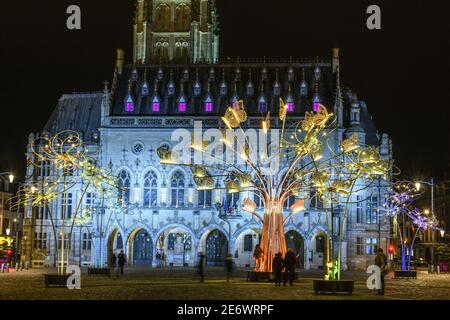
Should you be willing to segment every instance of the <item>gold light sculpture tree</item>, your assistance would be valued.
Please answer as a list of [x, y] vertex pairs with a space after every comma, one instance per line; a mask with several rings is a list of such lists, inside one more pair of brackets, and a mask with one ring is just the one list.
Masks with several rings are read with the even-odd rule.
[[[369, 187], [375, 179], [381, 176], [386, 178], [391, 166], [390, 161], [382, 159], [376, 147], [361, 145], [356, 134], [339, 144], [339, 140], [331, 134], [337, 127], [336, 117], [321, 104], [316, 113], [306, 112], [304, 119], [299, 121], [288, 119], [287, 105], [281, 100], [280, 104], [278, 129], [271, 129], [271, 122], [278, 120], [270, 117], [270, 113], [261, 118], [261, 127], [260, 134], [271, 141], [262, 146], [258, 142], [259, 151], [245, 134], [242, 124], [248, 119], [242, 100], [227, 109], [222, 119], [224, 132], [241, 132], [241, 139], [236, 135], [227, 135], [221, 142], [226, 145], [227, 152], [233, 152], [241, 158], [243, 165], [239, 166], [232, 162], [216, 157], [214, 145], [194, 137], [195, 142], [188, 147], [216, 160], [218, 164], [192, 164], [180, 163], [178, 154], [165, 146], [158, 148], [158, 155], [162, 164], [190, 166], [198, 190], [226, 190], [230, 193], [250, 193], [261, 199], [264, 207], [263, 215], [257, 212], [255, 203], [247, 197], [243, 202], [243, 210], [255, 216], [262, 224], [261, 242], [262, 258], [256, 265], [254, 272], [271, 272], [274, 255], [279, 252], [284, 256], [287, 250], [285, 241], [284, 226], [294, 216], [304, 210], [305, 199], [313, 192], [322, 199], [326, 208], [327, 244], [327, 279], [340, 279], [341, 245], [345, 219], [353, 195]], [[334, 230], [333, 216], [336, 210], [341, 210], [343, 215], [338, 230]], [[288, 198], [294, 196], [297, 200], [290, 207], [290, 213], [285, 217], [283, 207]], [[223, 188], [215, 186], [215, 178], [228, 177]], [[337, 256], [334, 252], [334, 237], [337, 233], [338, 245]]]
[[[90, 152], [78, 132], [67, 130], [58, 133], [51, 137], [43, 136], [35, 139], [31, 146], [34, 159], [29, 161], [33, 166], [38, 167], [44, 164], [50, 169], [47, 175], [27, 183], [24, 192], [11, 199], [13, 206], [28, 206], [36, 208], [46, 208], [52, 225], [56, 252], [56, 261], [59, 274], [66, 275], [69, 262], [70, 247], [66, 246], [72, 242], [73, 227], [80, 219], [85, 211], [84, 202], [86, 193], [91, 192], [95, 194], [102, 192], [112, 192], [117, 189], [116, 178], [112, 176], [109, 170], [96, 165], [94, 153]], [[66, 212], [68, 201], [67, 196], [68, 192], [78, 193], [78, 197], [71, 197], [78, 200], [71, 205], [75, 207], [74, 212]], [[58, 201], [61, 197], [61, 212], [52, 208], [58, 208]]]

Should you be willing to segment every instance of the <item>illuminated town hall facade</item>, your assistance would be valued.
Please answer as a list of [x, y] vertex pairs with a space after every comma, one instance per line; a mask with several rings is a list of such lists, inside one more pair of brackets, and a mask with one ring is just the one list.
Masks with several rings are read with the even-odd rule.
[[[138, 0], [135, 18], [133, 64], [126, 65], [124, 51], [118, 50], [114, 76], [103, 92], [64, 94], [42, 132], [30, 135], [30, 144], [37, 135], [49, 135], [68, 129], [80, 132], [92, 151], [96, 151], [98, 164], [112, 169], [121, 187], [119, 211], [114, 213], [105, 233], [100, 235], [96, 230], [97, 218], [88, 223], [91, 232], [84, 226], [76, 226], [71, 241], [71, 264], [89, 265], [100, 259], [100, 254], [110, 257], [112, 253], [124, 250], [130, 264], [157, 265], [157, 252], [164, 252], [169, 266], [196, 265], [199, 252], [205, 252], [208, 265], [221, 265], [228, 251], [232, 254], [238, 266], [253, 266], [253, 250], [258, 242], [261, 224], [241, 209], [244, 195], [229, 194], [224, 190], [197, 190], [190, 171], [187, 167], [161, 165], [156, 150], [163, 145], [174, 146], [171, 135], [178, 128], [193, 129], [195, 120], [202, 121], [204, 129], [221, 127], [220, 117], [228, 106], [242, 99], [248, 114], [247, 127], [258, 127], [261, 115], [269, 111], [276, 116], [281, 97], [287, 103], [289, 118], [300, 119], [320, 103], [337, 115], [339, 129], [332, 133], [337, 142], [357, 132], [361, 143], [379, 146], [382, 157], [391, 160], [392, 146], [388, 136], [377, 131], [365, 103], [352, 92], [341, 88], [339, 69], [339, 50], [334, 48], [330, 58], [292, 59], [286, 61], [252, 60], [220, 60], [219, 52], [218, 16], [214, 0]], [[344, 225], [347, 230], [343, 244], [343, 268], [360, 269], [372, 264], [376, 245], [386, 248], [390, 235], [390, 222], [377, 214], [389, 182], [381, 180], [357, 196]], [[325, 211], [323, 203], [312, 195], [306, 195], [314, 201], [306, 201], [304, 212], [289, 220], [286, 226], [287, 247], [297, 251], [300, 268], [321, 268], [325, 261]], [[51, 223], [45, 209], [27, 208], [24, 229], [26, 259], [37, 265], [52, 265], [54, 261], [54, 248]], [[27, 178], [37, 180], [54, 170], [45, 163], [40, 163], [38, 168], [28, 165]], [[92, 192], [85, 196], [85, 206], [98, 206], [107, 217], [110, 206], [99, 206], [101, 199]], [[73, 190], [64, 206], [69, 213], [79, 194]], [[57, 213], [63, 204], [60, 200], [53, 209]], [[334, 219], [339, 220], [343, 213], [336, 210]], [[28, 145], [28, 160], [32, 161], [33, 155]], [[216, 186], [224, 186], [224, 181], [216, 180]]]

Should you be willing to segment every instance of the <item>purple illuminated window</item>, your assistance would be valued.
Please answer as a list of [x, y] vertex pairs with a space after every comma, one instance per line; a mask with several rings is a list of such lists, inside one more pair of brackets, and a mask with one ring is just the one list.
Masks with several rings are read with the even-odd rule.
[[125, 112], [133, 112], [134, 110], [134, 103], [131, 97], [129, 95], [125, 101]]
[[320, 107], [320, 101], [319, 97], [316, 96], [313, 102], [313, 110], [314, 112], [318, 112], [318, 111]]
[[294, 110], [294, 103], [292, 102], [288, 102], [287, 105], [287, 112], [293, 112]]
[[160, 110], [160, 103], [158, 102], [153, 102], [152, 105], [152, 111], [155, 112], [159, 112]]
[[205, 102], [205, 112], [212, 112], [213, 110], [213, 103], [211, 102]]
[[181, 112], [186, 112], [187, 106], [186, 102], [184, 102], [180, 101], [178, 104], [178, 111]]

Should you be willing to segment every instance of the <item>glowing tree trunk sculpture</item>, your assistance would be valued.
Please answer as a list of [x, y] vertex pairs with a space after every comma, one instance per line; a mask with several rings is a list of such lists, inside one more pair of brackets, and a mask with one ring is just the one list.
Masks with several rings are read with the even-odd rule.
[[[304, 119], [292, 123], [287, 121], [287, 106], [280, 100], [279, 120], [270, 116], [270, 112], [261, 121], [261, 128], [257, 140], [251, 131], [245, 132], [241, 125], [247, 121], [247, 115], [241, 100], [226, 110], [221, 122], [226, 126], [219, 137], [214, 137], [215, 144], [203, 140], [203, 132], [194, 131], [193, 136], [187, 137], [184, 154], [191, 155], [191, 151], [195, 152], [194, 164], [191, 157], [180, 160], [180, 150], [171, 150], [166, 144], [157, 150], [161, 163], [168, 165], [184, 165], [190, 167], [198, 190], [225, 190], [230, 193], [252, 194], [260, 198], [264, 208], [262, 215], [258, 212], [256, 204], [247, 197], [243, 202], [243, 210], [255, 216], [262, 224], [259, 260], [255, 265], [255, 272], [271, 272], [273, 257], [279, 252], [284, 257], [286, 250], [284, 225], [297, 214], [303, 211], [305, 201], [313, 191], [333, 204], [342, 197], [346, 197], [346, 211], [349, 205], [352, 194], [368, 187], [377, 176], [386, 176], [390, 169], [390, 161], [381, 158], [375, 147], [361, 146], [356, 135], [343, 141], [336, 151], [331, 145], [336, 145], [332, 134], [336, 129], [336, 117], [321, 104], [316, 113], [306, 112]], [[221, 141], [226, 147], [226, 160], [217, 156], [217, 141]], [[339, 266], [340, 250], [337, 258], [330, 254], [328, 263]], [[225, 187], [217, 187], [217, 179], [225, 178]], [[296, 201], [285, 210], [284, 205], [293, 196]], [[229, 154], [236, 155], [240, 163], [228, 159]], [[355, 181], [363, 180], [362, 187], [355, 188]], [[278, 123], [278, 127], [270, 129], [272, 121]], [[339, 246], [342, 240], [340, 236]]]

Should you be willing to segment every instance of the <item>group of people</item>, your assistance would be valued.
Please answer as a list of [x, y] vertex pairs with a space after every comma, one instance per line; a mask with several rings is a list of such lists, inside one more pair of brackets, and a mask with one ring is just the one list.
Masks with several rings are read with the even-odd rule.
[[[226, 274], [227, 282], [231, 282], [230, 281], [234, 268], [234, 263], [233, 258], [231, 254], [228, 254], [224, 262], [224, 265]], [[204, 253], [200, 253], [199, 256], [198, 272], [200, 276], [200, 282], [204, 282], [206, 265], [206, 257]]]
[[117, 274], [119, 274], [119, 271], [122, 276], [124, 273], [124, 267], [126, 263], [126, 258], [124, 253], [122, 249], [119, 254], [116, 257], [116, 254], [114, 252], [111, 258], [111, 265], [112, 269], [116, 269], [116, 265], [117, 267]]
[[272, 267], [275, 279], [275, 285], [281, 287], [282, 275], [283, 271], [285, 272], [284, 283], [285, 287], [288, 280], [291, 286], [293, 286], [295, 276], [295, 272], [297, 261], [296, 255], [292, 249], [289, 249], [286, 253], [284, 259], [280, 252], [276, 254], [274, 258], [272, 263]]

